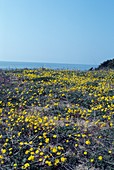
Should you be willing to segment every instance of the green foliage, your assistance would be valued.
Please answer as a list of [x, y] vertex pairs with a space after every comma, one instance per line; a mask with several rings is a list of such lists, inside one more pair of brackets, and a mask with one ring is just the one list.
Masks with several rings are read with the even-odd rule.
[[105, 62], [101, 63], [97, 69], [99, 70], [100, 69], [114, 69], [114, 59], [110, 59], [112, 60], [103, 61]]

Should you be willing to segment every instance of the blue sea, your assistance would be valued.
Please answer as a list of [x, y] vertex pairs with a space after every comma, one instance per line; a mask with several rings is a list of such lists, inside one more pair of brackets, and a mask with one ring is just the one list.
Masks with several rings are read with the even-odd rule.
[[0, 61], [0, 69], [17, 69], [30, 68], [28, 69], [43, 68], [57, 69], [61, 69], [76, 70], [82, 70], [80, 71], [89, 70], [91, 67], [96, 68], [97, 66], [98, 65], [93, 65], [77, 64], [70, 64], [54, 63], [46, 63], [30, 62], [12, 62]]

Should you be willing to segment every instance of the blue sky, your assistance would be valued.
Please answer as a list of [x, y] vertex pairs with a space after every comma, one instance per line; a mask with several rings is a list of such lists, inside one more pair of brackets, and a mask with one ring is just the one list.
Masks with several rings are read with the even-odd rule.
[[86, 64], [99, 64], [105, 60], [114, 58], [114, 0], [0, 0], [0, 61], [27, 61], [38, 62], [61, 63]]

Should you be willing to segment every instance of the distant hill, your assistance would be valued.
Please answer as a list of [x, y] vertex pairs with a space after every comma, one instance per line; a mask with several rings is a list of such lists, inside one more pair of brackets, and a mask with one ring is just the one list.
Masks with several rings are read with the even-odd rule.
[[99, 65], [97, 69], [99, 70], [100, 69], [114, 69], [114, 59], [109, 60], [105, 61]]

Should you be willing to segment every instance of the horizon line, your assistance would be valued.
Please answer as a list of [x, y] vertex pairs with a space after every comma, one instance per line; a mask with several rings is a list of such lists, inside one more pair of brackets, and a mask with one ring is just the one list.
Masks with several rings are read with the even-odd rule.
[[60, 62], [62, 63], [56, 62], [46, 62], [32, 61], [10, 61], [6, 60], [8, 61], [2, 61], [4, 60], [1, 61], [0, 59], [0, 62], [9, 62], [22, 63], [38, 63], [51, 64], [63, 64], [76, 65], [90, 65], [97, 66], [99, 64], [88, 64], [74, 63], [66, 63]]

